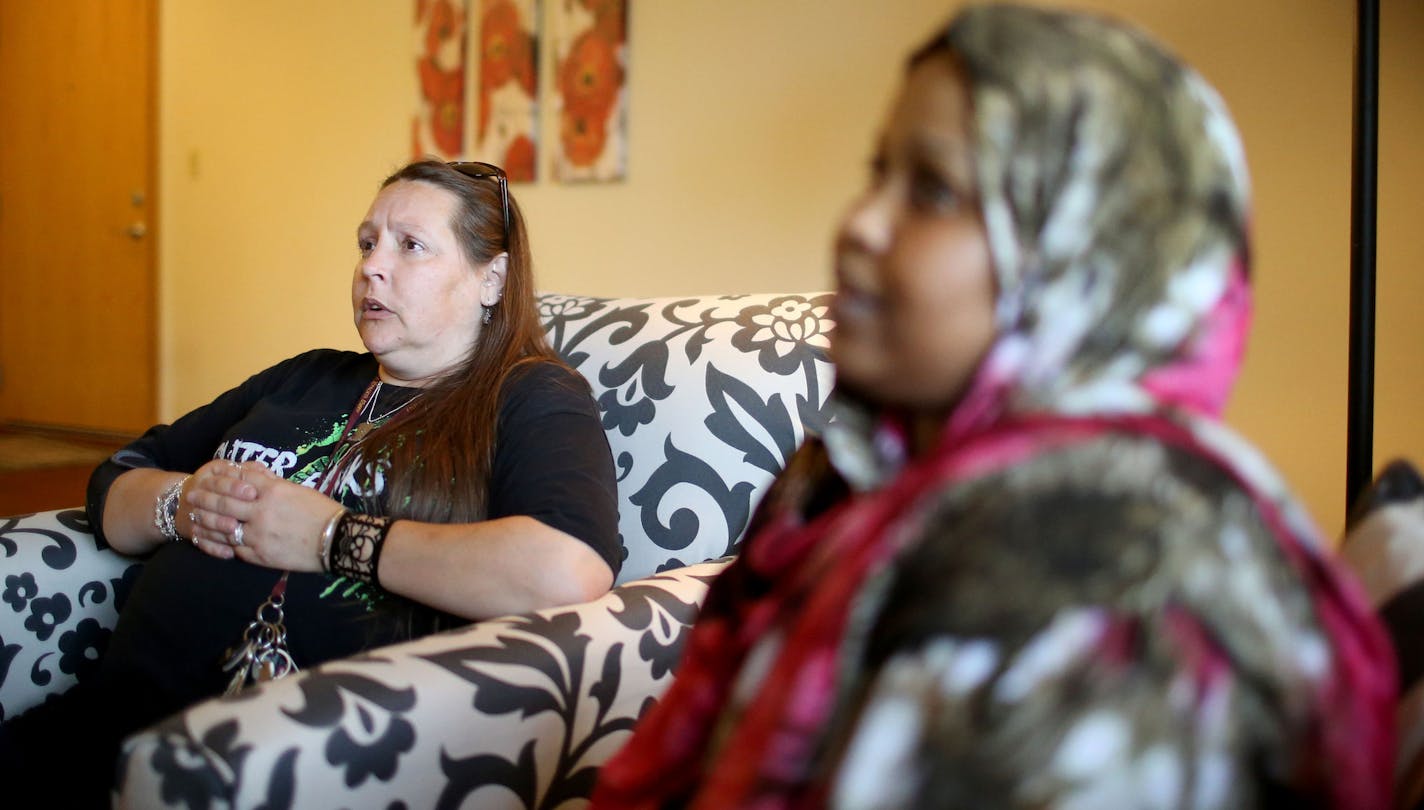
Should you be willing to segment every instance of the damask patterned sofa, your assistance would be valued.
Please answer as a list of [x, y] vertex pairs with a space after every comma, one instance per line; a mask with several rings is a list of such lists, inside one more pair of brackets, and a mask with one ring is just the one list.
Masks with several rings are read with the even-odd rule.
[[[832, 374], [825, 355], [828, 295], [808, 294], [650, 299], [599, 299], [544, 294], [539, 303], [551, 342], [589, 380], [600, 405], [619, 477], [620, 529], [626, 553], [617, 588], [593, 603], [492, 620], [334, 663], [191, 708], [128, 740], [115, 803], [124, 807], [393, 807], [570, 808], [583, 806], [600, 764], [621, 744], [639, 713], [664, 690], [707, 584], [735, 551], [757, 498], [806, 433], [821, 427]], [[81, 510], [0, 518], [0, 719], [16, 715], [92, 671], [141, 563], [97, 546]]]

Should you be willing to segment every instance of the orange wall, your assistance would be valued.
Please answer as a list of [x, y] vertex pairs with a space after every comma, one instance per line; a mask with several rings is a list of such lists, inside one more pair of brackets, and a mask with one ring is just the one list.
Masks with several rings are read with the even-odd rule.
[[[388, 0], [186, 0], [162, 4], [161, 133], [162, 412], [169, 419], [270, 363], [313, 345], [354, 346], [346, 287], [355, 257], [353, 231], [381, 177], [405, 158], [414, 81], [410, 49], [411, 3]], [[529, 217], [543, 289], [604, 295], [659, 295], [820, 289], [827, 286], [828, 242], [834, 220], [863, 179], [866, 156], [906, 53], [960, 4], [944, 0], [633, 0], [630, 23], [630, 171], [626, 182], [565, 187], [546, 180], [514, 189]], [[1353, 4], [1334, 0], [1085, 0], [1080, 4], [1138, 21], [1194, 64], [1221, 90], [1242, 129], [1254, 180], [1257, 323], [1243, 379], [1228, 417], [1279, 465], [1329, 532], [1343, 517]], [[1420, 292], [1421, 243], [1409, 233], [1424, 175], [1416, 143], [1424, 128], [1424, 5], [1416, 0], [1385, 0], [1381, 185], [1379, 458], [1403, 453], [1424, 460], [1424, 429], [1416, 417], [1424, 321], [1410, 311]], [[555, 137], [553, 116], [545, 117], [544, 137]]]

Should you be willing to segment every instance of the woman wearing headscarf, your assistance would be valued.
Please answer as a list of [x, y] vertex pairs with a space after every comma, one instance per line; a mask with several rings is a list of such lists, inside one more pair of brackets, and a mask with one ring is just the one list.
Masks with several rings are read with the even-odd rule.
[[837, 419], [823, 439], [805, 445], [762, 503], [740, 557], [712, 586], [674, 684], [600, 776], [594, 807], [1076, 807], [1384, 807], [1388, 800], [1394, 667], [1388, 645], [1356, 586], [1324, 551], [1317, 531], [1264, 460], [1220, 421], [1242, 353], [1249, 315], [1247, 182], [1240, 142], [1218, 96], [1196, 75], [1136, 30], [1102, 18], [1012, 6], [971, 7], [915, 54], [874, 153], [872, 179], [841, 225], [836, 244]]

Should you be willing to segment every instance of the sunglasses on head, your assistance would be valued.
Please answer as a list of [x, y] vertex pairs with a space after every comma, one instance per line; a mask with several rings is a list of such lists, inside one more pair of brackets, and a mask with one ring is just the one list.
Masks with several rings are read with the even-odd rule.
[[451, 162], [447, 165], [456, 171], [470, 178], [495, 178], [499, 185], [502, 206], [504, 246], [507, 251], [510, 245], [510, 220], [507, 176], [503, 169], [492, 164], [481, 162]]

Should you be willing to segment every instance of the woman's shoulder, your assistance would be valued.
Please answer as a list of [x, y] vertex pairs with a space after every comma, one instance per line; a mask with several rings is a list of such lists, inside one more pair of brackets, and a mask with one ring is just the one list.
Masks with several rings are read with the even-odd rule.
[[371, 353], [329, 348], [317, 348], [308, 350], [282, 361], [277, 367], [285, 367], [290, 370], [322, 373], [359, 372], [363, 374], [373, 374], [377, 368], [376, 360]]
[[[1067, 604], [1108, 606], [1133, 612], [1158, 610], [1165, 598], [1202, 606], [1240, 600], [1236, 606], [1272, 596], [1244, 585], [1240, 592], [1222, 587], [1225, 576], [1244, 575], [1253, 583], [1270, 583], [1277, 597], [1292, 590], [1286, 562], [1265, 515], [1227, 469], [1198, 454], [1144, 437], [1110, 436], [1047, 452], [988, 476], [927, 495], [908, 522], [914, 538], [896, 564], [899, 597], [909, 602], [943, 600], [938, 615], [959, 617], [983, 632], [1001, 632], [1005, 623], [1027, 629], [1048, 620]], [[1012, 618], [997, 608], [1013, 603]]]
[[[1213, 666], [1213, 689], [1233, 678], [1230, 711], [1218, 719], [1238, 726], [1231, 731], [1287, 756], [1305, 715], [1292, 716], [1320, 666], [1324, 628], [1312, 604], [1311, 588], [1281, 549], [1268, 519], [1230, 471], [1212, 458], [1147, 437], [1110, 435], [1044, 453], [968, 484], [951, 486], [927, 499], [912, 521], [915, 538], [893, 564], [892, 575], [877, 580], [860, 594], [862, 615], [873, 617], [856, 634], [866, 674], [895, 671], [900, 683], [941, 682], [969, 670], [954, 651], [992, 652], [1000, 666], [962, 696], [966, 706], [983, 694], [994, 694], [999, 719], [1017, 713], [1030, 721], [967, 724], [936, 745], [971, 745], [988, 733], [1012, 735], [1046, 721], [1068, 727], [1101, 707], [1134, 706], [1124, 717], [1140, 726], [1128, 735], [1148, 748], [1157, 735], [1196, 732], [1180, 724], [1186, 715], [1164, 700], [1195, 667]], [[1017, 742], [1004, 749], [1021, 751], [1007, 766], [1025, 773], [1042, 772], [1047, 762]], [[912, 677], [896, 667], [908, 661], [923, 670]]]
[[560, 362], [545, 360], [530, 360], [513, 368], [505, 382], [501, 397], [503, 410], [519, 410], [533, 408], [544, 412], [571, 409], [581, 412], [597, 412], [588, 383], [582, 375]]
[[326, 348], [319, 348], [306, 351], [279, 362], [255, 374], [250, 380], [266, 383], [262, 387], [321, 384], [327, 382], [356, 379], [365, 380], [374, 379], [378, 366], [372, 354]]

